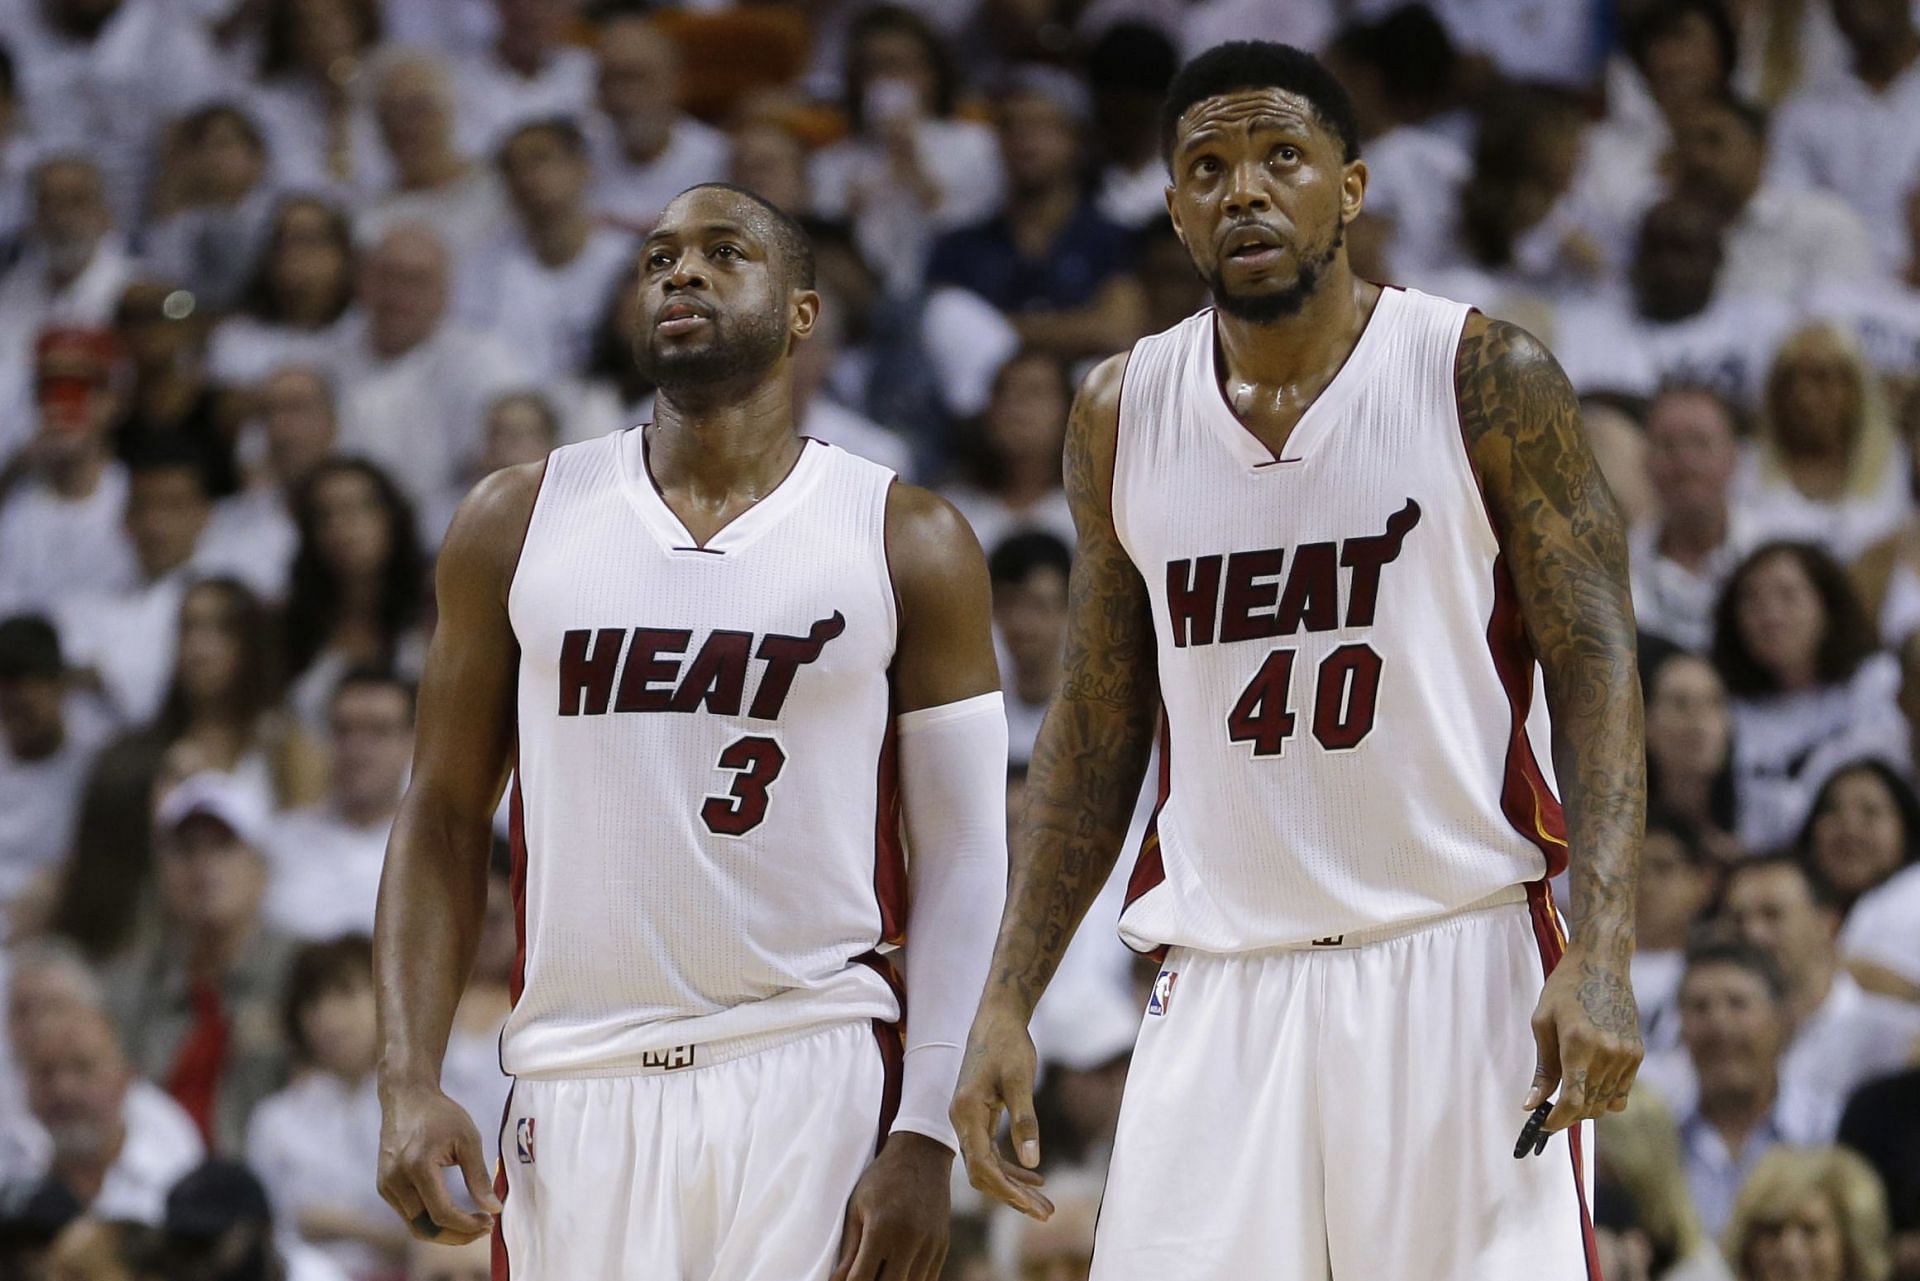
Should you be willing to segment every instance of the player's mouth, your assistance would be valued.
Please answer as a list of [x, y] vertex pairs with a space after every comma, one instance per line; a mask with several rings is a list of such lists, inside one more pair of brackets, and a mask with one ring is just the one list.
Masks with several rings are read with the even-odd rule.
[[1284, 253], [1285, 245], [1279, 236], [1269, 228], [1255, 224], [1232, 231], [1225, 240], [1222, 247], [1223, 258], [1245, 267], [1265, 267], [1277, 263]]
[[663, 334], [674, 335], [689, 333], [710, 322], [712, 317], [712, 311], [701, 305], [682, 298], [669, 302], [656, 314], [655, 329]]

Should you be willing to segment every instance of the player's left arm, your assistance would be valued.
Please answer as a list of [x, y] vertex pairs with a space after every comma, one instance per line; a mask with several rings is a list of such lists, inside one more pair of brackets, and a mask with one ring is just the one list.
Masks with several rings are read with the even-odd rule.
[[1547, 1126], [1554, 1131], [1624, 1105], [1643, 1053], [1629, 971], [1633, 951], [1637, 870], [1645, 813], [1644, 736], [1623, 521], [1585, 439], [1575, 393], [1551, 353], [1519, 327], [1473, 313], [1462, 335], [1455, 370], [1461, 424], [1514, 582], [1527, 634], [1541, 667], [1553, 732], [1553, 757], [1567, 817], [1570, 848], [1572, 941], [1543, 994], [1533, 1020], [1540, 1062], [1525, 1106], [1529, 1111], [1563, 1086]]
[[970, 529], [951, 505], [926, 490], [895, 483], [888, 496], [885, 537], [898, 621], [892, 677], [902, 811], [908, 842], [909, 908], [904, 956], [909, 1015], [899, 1111], [883, 1148], [850, 1199], [841, 1258], [833, 1281], [934, 1281], [947, 1248], [951, 1162], [958, 1145], [948, 1114], [969, 1026], [986, 977], [1005, 892], [1007, 730], [990, 630], [991, 602], [986, 562]]

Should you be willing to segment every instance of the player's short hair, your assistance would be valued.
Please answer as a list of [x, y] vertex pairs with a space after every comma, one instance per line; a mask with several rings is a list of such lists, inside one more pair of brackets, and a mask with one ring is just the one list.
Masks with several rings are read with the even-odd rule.
[[1180, 121], [1187, 109], [1206, 99], [1249, 89], [1276, 89], [1305, 98], [1319, 123], [1342, 142], [1344, 161], [1351, 162], [1359, 157], [1360, 130], [1352, 100], [1337, 78], [1314, 55], [1289, 45], [1264, 41], [1231, 41], [1211, 48], [1183, 65], [1169, 86], [1160, 119], [1162, 158], [1170, 162], [1177, 141]]
[[326, 941], [307, 944], [296, 951], [290, 963], [282, 1007], [283, 1027], [291, 1045], [302, 1058], [311, 1057], [311, 1047], [306, 1044], [300, 1022], [306, 1010], [323, 997], [371, 985], [373, 968], [372, 944], [367, 935], [354, 933]]
[[729, 182], [713, 181], [698, 184], [683, 191], [682, 196], [694, 191], [713, 189], [723, 190], [742, 196], [763, 211], [772, 223], [777, 252], [789, 264], [794, 285], [799, 288], [814, 289], [817, 282], [815, 257], [811, 241], [806, 231], [795, 218], [761, 195], [748, 188]]
[[1070, 574], [1072, 555], [1066, 544], [1055, 535], [1041, 530], [1031, 530], [1015, 534], [1003, 540], [995, 547], [988, 560], [990, 579], [994, 587], [1013, 586], [1025, 582], [1034, 572], [1046, 569], [1057, 570], [1063, 577]]
[[1715, 966], [1724, 966], [1743, 970], [1760, 979], [1776, 1005], [1785, 1001], [1788, 989], [1785, 977], [1770, 953], [1735, 937], [1722, 934], [1708, 937], [1690, 945], [1685, 954], [1685, 974], [1690, 975], [1699, 970]]

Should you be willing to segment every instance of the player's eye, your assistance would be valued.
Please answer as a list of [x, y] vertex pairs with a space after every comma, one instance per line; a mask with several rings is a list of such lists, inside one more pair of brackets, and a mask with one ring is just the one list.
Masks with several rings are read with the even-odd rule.
[[1291, 164], [1297, 162], [1301, 155], [1297, 148], [1289, 144], [1282, 144], [1274, 149], [1273, 156], [1284, 164]]
[[730, 243], [724, 242], [714, 248], [713, 257], [731, 260], [744, 260], [745, 255], [738, 247]]
[[649, 270], [656, 271], [666, 270], [672, 265], [673, 257], [664, 251], [655, 251], [647, 256], [646, 263]]
[[1193, 162], [1191, 172], [1198, 177], [1210, 177], [1219, 172], [1220, 167], [1218, 161], [1210, 156], [1202, 156]]

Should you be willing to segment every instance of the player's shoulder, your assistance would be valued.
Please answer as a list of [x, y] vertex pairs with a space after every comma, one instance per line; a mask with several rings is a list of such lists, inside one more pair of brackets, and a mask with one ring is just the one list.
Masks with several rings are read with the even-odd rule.
[[896, 478], [888, 490], [886, 506], [886, 540], [889, 566], [898, 581], [904, 571], [909, 574], [982, 556], [980, 544], [969, 522], [952, 502], [932, 490]]
[[1455, 357], [1454, 380], [1462, 430], [1470, 446], [1486, 435], [1513, 430], [1544, 413], [1557, 412], [1576, 403], [1575, 392], [1556, 358], [1543, 342], [1522, 326], [1471, 310], [1464, 321]]
[[442, 547], [441, 562], [501, 570], [509, 577], [518, 561], [548, 465], [544, 460], [497, 469], [479, 481], [458, 506]]

